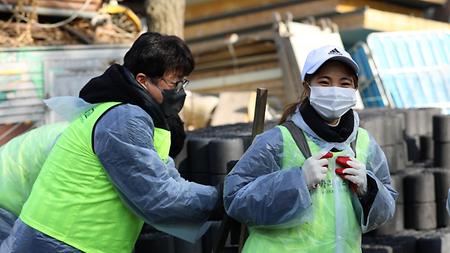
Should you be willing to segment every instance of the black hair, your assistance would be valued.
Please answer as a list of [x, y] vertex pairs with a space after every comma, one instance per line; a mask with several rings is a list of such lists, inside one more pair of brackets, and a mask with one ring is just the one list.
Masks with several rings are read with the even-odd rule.
[[[294, 113], [298, 107], [307, 101], [307, 92], [304, 88], [300, 97], [299, 101], [292, 103], [289, 104], [285, 107], [281, 117], [278, 123], [281, 125], [282, 124], [287, 120], [290, 115], [294, 114]], [[305, 82], [308, 83], [310, 83], [312, 79], [313, 75], [314, 74], [305, 74], [305, 76], [303, 82], [303, 86], [305, 86]]]
[[128, 69], [135, 76], [139, 73], [143, 73], [150, 78], [161, 78], [165, 73], [174, 71], [177, 74], [184, 76], [188, 76], [193, 70], [195, 65], [192, 53], [184, 41], [176, 36], [170, 36], [152, 32], [146, 32], [138, 37], [131, 47], [124, 56], [124, 67]]

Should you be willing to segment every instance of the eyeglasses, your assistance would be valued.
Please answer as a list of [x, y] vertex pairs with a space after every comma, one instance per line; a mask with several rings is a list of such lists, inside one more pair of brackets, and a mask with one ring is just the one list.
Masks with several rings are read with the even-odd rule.
[[190, 81], [187, 79], [183, 79], [178, 81], [172, 82], [174, 81], [169, 81], [163, 78], [160, 79], [164, 81], [168, 84], [174, 85], [176, 92], [178, 92], [183, 89], [188, 85]]

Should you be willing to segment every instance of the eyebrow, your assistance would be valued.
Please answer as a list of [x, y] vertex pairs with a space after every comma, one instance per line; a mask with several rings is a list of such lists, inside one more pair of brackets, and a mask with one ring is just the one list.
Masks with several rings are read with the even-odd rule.
[[[354, 82], [353, 81], [355, 80], [351, 77], [344, 77], [346, 76], [342, 77], [338, 80], [341, 81], [346, 80]], [[321, 78], [329, 80], [333, 79], [329, 76], [325, 75], [321, 76], [318, 76], [317, 79], [323, 79]]]

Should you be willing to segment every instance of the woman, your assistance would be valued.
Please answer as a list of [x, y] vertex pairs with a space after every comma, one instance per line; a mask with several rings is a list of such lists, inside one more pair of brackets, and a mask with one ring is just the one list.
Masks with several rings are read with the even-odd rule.
[[281, 118], [280, 125], [258, 136], [225, 180], [224, 203], [228, 215], [249, 226], [249, 236], [244, 245], [243, 252], [346, 252], [361, 252], [361, 234], [376, 228], [391, 218], [395, 210], [395, 199], [397, 194], [391, 186], [388, 166], [384, 153], [373, 138], [367, 131], [359, 127], [359, 117], [351, 108], [356, 104], [356, 90], [358, 86], [358, 66], [346, 51], [334, 46], [326, 46], [311, 51], [307, 57], [302, 74], [304, 92], [301, 101], [288, 107]]

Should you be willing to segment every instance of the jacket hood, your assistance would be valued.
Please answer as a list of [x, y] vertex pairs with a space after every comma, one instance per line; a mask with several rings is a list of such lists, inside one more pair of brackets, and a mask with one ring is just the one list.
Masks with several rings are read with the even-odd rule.
[[81, 90], [78, 96], [89, 103], [115, 102], [119, 102], [131, 104], [138, 106], [150, 115], [156, 127], [170, 130], [164, 115], [160, 108], [160, 106], [134, 78], [130, 71], [118, 64], [113, 64], [101, 75], [90, 80]]

